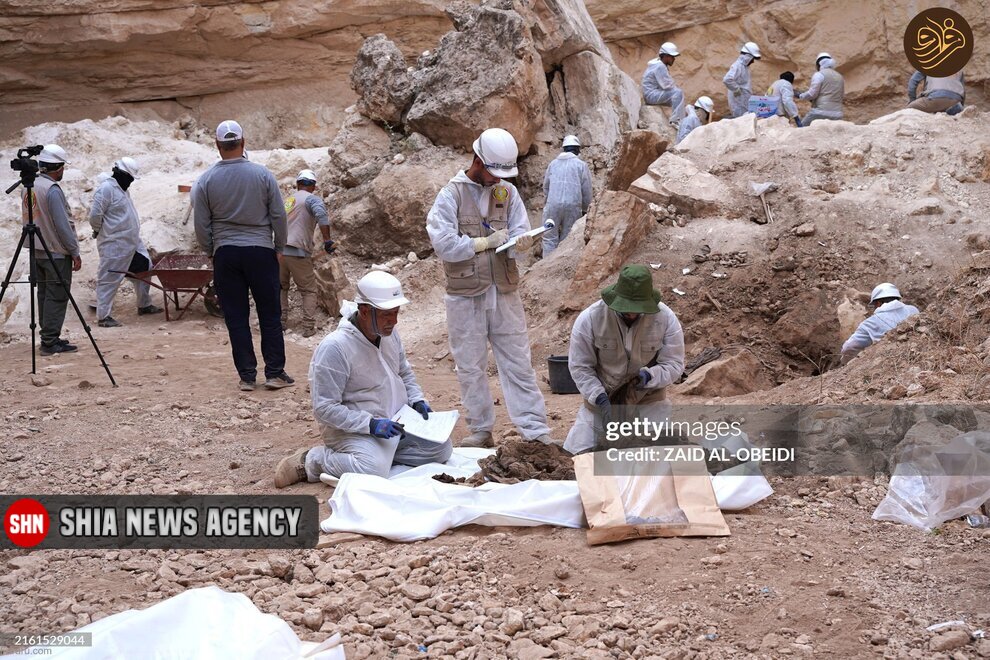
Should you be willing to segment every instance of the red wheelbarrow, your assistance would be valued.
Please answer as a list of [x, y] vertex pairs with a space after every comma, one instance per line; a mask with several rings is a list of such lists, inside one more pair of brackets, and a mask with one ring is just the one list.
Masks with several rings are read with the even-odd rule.
[[[218, 302], [212, 291], [213, 268], [208, 257], [202, 255], [184, 254], [171, 254], [161, 257], [148, 271], [136, 273], [127, 272], [126, 276], [143, 282], [163, 292], [165, 317], [167, 321], [172, 320], [169, 313], [169, 304], [173, 304], [178, 314], [174, 320], [180, 319], [198, 297], [202, 296], [207, 309], [211, 314], [220, 315]], [[193, 294], [184, 305], [180, 305], [179, 293]], [[151, 280], [157, 276], [160, 285]]]

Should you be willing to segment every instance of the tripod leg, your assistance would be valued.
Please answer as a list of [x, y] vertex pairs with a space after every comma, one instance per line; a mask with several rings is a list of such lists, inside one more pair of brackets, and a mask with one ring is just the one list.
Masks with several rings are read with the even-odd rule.
[[0, 288], [0, 301], [1, 303], [12, 279], [13, 273], [25, 241], [30, 235], [29, 256], [29, 290], [31, 315], [30, 326], [32, 342], [32, 374], [36, 374], [36, 317], [35, 310], [36, 298], [35, 294], [36, 284], [33, 248], [33, 233], [25, 225], [14, 253], [6, 276]]
[[[58, 282], [65, 290], [68, 297], [76, 313], [78, 318], [90, 340], [93, 347], [96, 352], [103, 367], [114, 387], [118, 386], [92, 334], [90, 326], [85, 320], [81, 311], [72, 295], [69, 287], [64, 280], [60, 272], [56, 269], [55, 271]], [[37, 237], [41, 244], [48, 258], [53, 261], [51, 252], [45, 243], [42, 235], [39, 232]]]

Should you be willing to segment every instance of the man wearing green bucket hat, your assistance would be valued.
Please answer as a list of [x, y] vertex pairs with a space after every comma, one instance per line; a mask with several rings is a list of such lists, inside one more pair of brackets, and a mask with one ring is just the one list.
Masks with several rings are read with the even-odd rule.
[[622, 270], [616, 283], [602, 290], [601, 299], [582, 311], [572, 327], [569, 351], [569, 370], [584, 400], [563, 447], [573, 455], [593, 449], [612, 418], [612, 405], [636, 406], [636, 416], [653, 418], [663, 416], [669, 407], [665, 400], [665, 388], [681, 376], [684, 364], [684, 343], [681, 325], [672, 310], [661, 302], [661, 295], [654, 287], [649, 269], [641, 265], [626, 265]]

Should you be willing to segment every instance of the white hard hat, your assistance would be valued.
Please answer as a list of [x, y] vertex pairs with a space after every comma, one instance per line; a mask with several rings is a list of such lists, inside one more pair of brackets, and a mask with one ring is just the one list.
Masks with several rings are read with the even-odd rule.
[[46, 144], [38, 157], [39, 162], [53, 164], [57, 164], [61, 163], [68, 164], [67, 155], [65, 151], [59, 146], [55, 144]]
[[302, 169], [298, 174], [296, 178], [297, 183], [299, 181], [306, 180], [311, 181], [315, 183], [317, 181], [317, 177], [313, 171], [309, 169]]
[[675, 57], [679, 56], [679, 52], [676, 46], [673, 42], [666, 42], [661, 45], [659, 51], [659, 55], [666, 54]]
[[371, 271], [359, 280], [356, 286], [355, 302], [367, 304], [381, 310], [390, 310], [409, 303], [408, 299], [404, 296], [400, 281], [392, 275], [383, 271]]
[[872, 292], [870, 301], [871, 303], [879, 299], [888, 298], [901, 298], [901, 294], [893, 283], [881, 283], [874, 288]]
[[757, 44], [753, 42], [746, 42], [743, 46], [740, 51], [742, 53], [748, 54], [752, 56], [756, 59], [760, 59], [761, 55], [760, 50]]
[[139, 179], [139, 166], [136, 160], [130, 157], [124, 157], [114, 162], [114, 167], [131, 175], [135, 179]]
[[581, 144], [578, 138], [574, 135], [566, 135], [563, 140], [562, 147], [581, 147]]
[[714, 109], [714, 104], [711, 98], [707, 96], [700, 96], [694, 104], [694, 106], [704, 110], [709, 114], [713, 113]]
[[474, 153], [480, 158], [487, 171], [494, 176], [501, 178], [514, 177], [518, 172], [517, 165], [518, 147], [512, 135], [506, 130], [499, 128], [489, 128], [483, 132], [479, 138], [473, 142]]
[[821, 52], [816, 56], [816, 60], [815, 61], [816, 65], [824, 58], [831, 58], [830, 54], [826, 52]]

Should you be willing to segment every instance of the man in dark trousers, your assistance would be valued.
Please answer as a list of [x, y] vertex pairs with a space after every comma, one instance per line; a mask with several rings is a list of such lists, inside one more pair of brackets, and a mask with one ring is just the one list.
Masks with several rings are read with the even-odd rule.
[[279, 263], [286, 242], [287, 226], [284, 204], [274, 175], [265, 167], [250, 162], [244, 155], [245, 145], [242, 128], [235, 120], [225, 120], [216, 129], [216, 145], [222, 159], [207, 170], [198, 180], [192, 191], [196, 235], [202, 249], [213, 258], [214, 282], [227, 326], [234, 363], [240, 377], [240, 390], [251, 391], [256, 387], [257, 363], [249, 321], [250, 306], [249, 293], [254, 300], [260, 325], [262, 354], [265, 362], [266, 389], [277, 389], [292, 385], [295, 381], [285, 373], [285, 351], [281, 321]]

